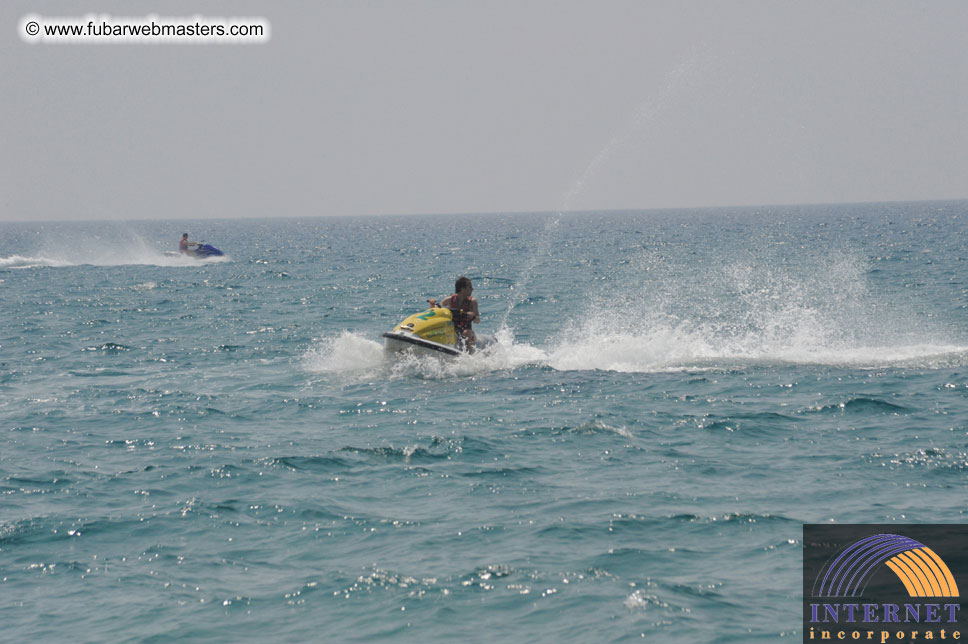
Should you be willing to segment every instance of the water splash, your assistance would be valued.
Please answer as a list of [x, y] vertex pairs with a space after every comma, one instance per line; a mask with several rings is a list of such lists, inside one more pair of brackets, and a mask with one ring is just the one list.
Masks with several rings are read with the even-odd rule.
[[526, 287], [531, 283], [535, 271], [542, 261], [550, 255], [551, 245], [559, 229], [560, 219], [563, 213], [572, 209], [574, 201], [582, 192], [587, 184], [599, 171], [620, 146], [631, 140], [647, 126], [652, 124], [662, 112], [667, 109], [677, 95], [686, 88], [698, 82], [698, 71], [705, 66], [699, 64], [705, 59], [700, 51], [693, 51], [685, 60], [668, 73], [658, 93], [641, 102], [626, 125], [618, 131], [590, 161], [566, 193], [556, 216], [547, 222], [538, 238], [535, 249], [511, 288], [513, 295], [504, 314], [500, 320], [499, 329], [509, 330], [509, 319], [514, 309], [528, 299], [530, 290]]
[[689, 263], [687, 258], [662, 257], [655, 251], [643, 251], [617, 281], [622, 287], [595, 296], [585, 310], [568, 321], [556, 346], [548, 349], [548, 366], [564, 370], [598, 369], [625, 372], [644, 372], [697, 369], [733, 369], [752, 365], [805, 364], [868, 368], [891, 367], [934, 367], [964, 365], [968, 359], [968, 346], [950, 339], [950, 334], [896, 304], [885, 307], [882, 294], [872, 292], [867, 281], [869, 262], [848, 250], [803, 252], [795, 269], [781, 259], [777, 250], [750, 251], [746, 256], [715, 258], [700, 267]]
[[306, 351], [302, 358], [302, 364], [307, 371], [320, 373], [371, 373], [381, 368], [384, 363], [384, 352], [382, 344], [350, 331], [343, 331], [340, 335], [323, 339]]
[[24, 268], [49, 267], [62, 267], [75, 265], [74, 263], [62, 260], [40, 256], [32, 256], [12, 255], [8, 257], [0, 257], [0, 268], [15, 268], [19, 269]]
[[442, 357], [409, 352], [386, 353], [380, 343], [346, 330], [339, 335], [321, 340], [302, 356], [303, 367], [307, 372], [338, 376], [353, 384], [375, 379], [415, 378], [433, 380], [476, 376], [528, 367], [545, 367], [560, 371], [610, 371], [624, 373], [655, 373], [730, 370], [779, 365], [815, 365], [866, 369], [889, 368], [948, 368], [968, 365], [968, 346], [940, 342], [876, 343], [859, 342], [855, 344], [831, 341], [828, 335], [813, 337], [807, 329], [785, 340], [762, 329], [749, 329], [743, 333], [709, 322], [670, 319], [641, 327], [638, 331], [617, 330], [598, 323], [572, 327], [554, 346], [543, 348], [513, 341], [513, 334], [506, 330], [501, 333], [496, 344], [473, 355]]
[[551, 245], [560, 225], [560, 213], [546, 223], [542, 232], [538, 237], [537, 246], [530, 256], [524, 267], [520, 270], [518, 279], [509, 287], [513, 294], [509, 300], [508, 306], [499, 322], [498, 327], [500, 333], [514, 334], [509, 325], [509, 319], [514, 309], [528, 299], [529, 291], [527, 287], [532, 281], [534, 272], [540, 264], [542, 260], [550, 255]]
[[390, 379], [414, 377], [428, 379], [443, 379], [455, 377], [465, 377], [517, 368], [529, 364], [543, 364], [548, 356], [544, 351], [526, 344], [516, 344], [510, 331], [505, 330], [496, 334], [497, 343], [472, 355], [462, 355], [455, 357], [442, 357], [411, 352], [390, 353], [385, 351], [382, 344], [357, 333], [344, 331], [337, 336], [322, 339], [306, 351], [302, 358], [302, 364], [307, 371], [315, 373], [338, 375], [354, 382], [364, 382], [373, 378], [386, 378]]
[[625, 126], [609, 140], [606, 144], [591, 160], [566, 194], [560, 210], [571, 210], [574, 201], [581, 193], [587, 184], [607, 162], [618, 148], [635, 138], [646, 126], [654, 123], [659, 115], [666, 110], [677, 96], [685, 89], [698, 83], [700, 77], [698, 72], [708, 66], [704, 63], [709, 59], [699, 50], [690, 53], [688, 57], [668, 73], [658, 92], [640, 103]]

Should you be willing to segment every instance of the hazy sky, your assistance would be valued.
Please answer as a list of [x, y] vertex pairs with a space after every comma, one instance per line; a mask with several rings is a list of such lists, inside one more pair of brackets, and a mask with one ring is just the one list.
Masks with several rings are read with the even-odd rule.
[[[963, 0], [637, 1], [439, 1], [205, 2], [13, 1], [0, 6], [0, 220], [177, 218], [622, 209], [761, 204], [968, 198], [968, 3]], [[271, 41], [262, 45], [30, 45], [19, 38], [18, 22], [28, 13], [49, 17], [104, 13], [116, 16], [264, 16], [271, 24]]]

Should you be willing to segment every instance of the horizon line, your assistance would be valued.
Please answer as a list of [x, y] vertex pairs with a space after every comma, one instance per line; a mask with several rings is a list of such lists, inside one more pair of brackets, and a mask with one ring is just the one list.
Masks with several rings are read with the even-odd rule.
[[286, 219], [363, 218], [393, 217], [494, 216], [521, 215], [580, 215], [635, 212], [644, 213], [671, 211], [675, 212], [772, 208], [811, 208], [831, 206], [886, 205], [906, 204], [949, 203], [968, 201], [968, 197], [944, 198], [874, 201], [780, 203], [782, 202], [736, 205], [700, 206], [680, 206], [637, 208], [627, 208], [523, 210], [441, 212], [418, 212], [339, 214], [296, 214], [279, 216], [267, 215], [209, 216], [157, 218], [133, 218], [53, 219], [0, 219], [0, 224], [9, 223], [76, 223], [89, 222], [184, 221]]

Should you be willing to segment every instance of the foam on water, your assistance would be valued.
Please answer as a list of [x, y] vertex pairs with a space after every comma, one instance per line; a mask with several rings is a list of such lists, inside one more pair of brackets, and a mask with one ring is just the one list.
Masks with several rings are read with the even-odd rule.
[[0, 268], [30, 268], [45, 267], [102, 266], [108, 267], [113, 266], [141, 265], [177, 268], [231, 262], [231, 257], [227, 255], [202, 258], [196, 258], [185, 255], [168, 255], [159, 251], [129, 251], [120, 252], [106, 251], [90, 253], [68, 253], [64, 255], [52, 257], [24, 257], [16, 255], [0, 259]]
[[16, 255], [6, 257], [0, 257], [0, 268], [31, 268], [48, 266], [53, 267], [75, 266], [73, 262], [45, 257], [40, 257]]
[[308, 372], [354, 374], [364, 380], [374, 377], [402, 377], [443, 378], [474, 375], [529, 366], [545, 366], [560, 371], [607, 371], [638, 373], [731, 369], [747, 366], [792, 365], [824, 365], [870, 369], [890, 367], [911, 368], [948, 368], [968, 365], [968, 346], [895, 328], [893, 341], [881, 327], [864, 327], [864, 319], [846, 321], [817, 309], [782, 303], [770, 313], [755, 305], [762, 318], [751, 324], [748, 316], [738, 320], [683, 319], [646, 310], [617, 321], [607, 316], [587, 315], [572, 321], [546, 348], [515, 341], [513, 331], [505, 326], [496, 334], [498, 342], [482, 352], [454, 358], [420, 354], [385, 352], [381, 342], [350, 331], [323, 340], [308, 349], [302, 360]]
[[438, 356], [412, 352], [387, 352], [381, 342], [350, 331], [315, 342], [302, 356], [302, 364], [307, 371], [328, 374], [337, 374], [355, 381], [365, 381], [371, 378], [392, 378], [415, 377], [431, 379], [440, 379], [458, 376], [468, 376], [516, 368], [528, 364], [543, 364], [546, 359], [546, 352], [529, 345], [515, 343], [512, 332], [505, 329], [496, 334], [497, 342], [491, 346], [474, 354], [451, 357]]
[[646, 330], [641, 335], [625, 334], [597, 334], [591, 330], [585, 330], [585, 334], [563, 339], [560, 345], [548, 352], [547, 364], [557, 370], [601, 370], [633, 373], [738, 368], [744, 366], [783, 364], [846, 366], [863, 369], [891, 367], [920, 368], [956, 367], [968, 365], [968, 346], [947, 344], [873, 345], [845, 346], [815, 344], [808, 335], [802, 334], [789, 343], [754, 335], [725, 338], [718, 335], [716, 329], [692, 329], [667, 325]]
[[646, 373], [732, 369], [748, 366], [793, 365], [821, 365], [871, 369], [891, 367], [908, 368], [950, 368], [968, 365], [968, 345], [917, 343], [906, 345], [823, 346], [803, 332], [789, 343], [758, 335], [723, 338], [715, 328], [690, 329], [679, 326], [664, 325], [645, 330], [640, 334], [603, 332], [593, 327], [578, 330], [562, 338], [557, 345], [545, 348], [515, 342], [509, 329], [501, 331], [497, 344], [475, 354], [455, 357], [441, 357], [410, 352], [386, 353], [381, 343], [357, 333], [349, 332], [321, 340], [306, 351], [302, 359], [303, 367], [310, 372], [336, 374], [361, 382], [374, 378], [394, 378], [413, 377], [436, 379], [471, 376], [529, 366], [546, 366], [558, 371], [610, 371], [626, 373]]

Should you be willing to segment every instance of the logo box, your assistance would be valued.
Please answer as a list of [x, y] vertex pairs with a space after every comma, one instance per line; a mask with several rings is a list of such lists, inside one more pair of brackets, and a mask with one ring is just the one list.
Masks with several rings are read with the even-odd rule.
[[968, 641], [967, 617], [962, 614], [961, 593], [968, 593], [968, 525], [954, 524], [804, 524], [803, 532], [803, 641], [807, 643], [828, 642], [855, 642], [904, 643]]

